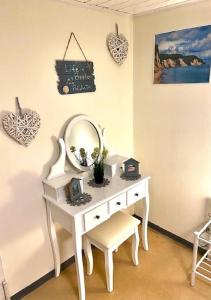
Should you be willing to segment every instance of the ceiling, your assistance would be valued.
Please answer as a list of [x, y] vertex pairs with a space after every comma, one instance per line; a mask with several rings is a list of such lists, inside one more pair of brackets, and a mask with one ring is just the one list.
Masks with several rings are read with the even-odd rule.
[[60, 0], [60, 1], [77, 5], [78, 6], [87, 7], [95, 9], [102, 9], [120, 13], [135, 15], [141, 15], [154, 12], [155, 11], [186, 5], [203, 1], [205, 0]]

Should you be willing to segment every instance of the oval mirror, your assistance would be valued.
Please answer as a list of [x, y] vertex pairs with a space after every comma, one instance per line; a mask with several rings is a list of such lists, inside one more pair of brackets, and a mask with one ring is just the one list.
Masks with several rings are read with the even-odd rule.
[[92, 152], [93, 152], [94, 148], [98, 147], [98, 148], [102, 149], [102, 135], [101, 130], [98, 126], [92, 119], [85, 115], [80, 115], [71, 119], [66, 128], [65, 133], [64, 139], [66, 148], [66, 152], [69, 160], [74, 167], [81, 171], [85, 171], [89, 170], [93, 163], [91, 156]]

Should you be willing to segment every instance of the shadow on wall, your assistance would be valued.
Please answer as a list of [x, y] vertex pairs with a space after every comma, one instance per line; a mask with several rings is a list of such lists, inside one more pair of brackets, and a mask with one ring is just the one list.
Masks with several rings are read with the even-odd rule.
[[[49, 161], [45, 164], [44, 165], [41, 176], [41, 180], [39, 177], [39, 180], [40, 182], [48, 176], [50, 169], [50, 168], [56, 161], [59, 155], [59, 148], [58, 141], [57, 137], [53, 136], [51, 137], [52, 145], [52, 153], [49, 153]], [[1, 111], [0, 114], [0, 131], [9, 138], [15, 143], [17, 144], [18, 142], [16, 141], [11, 137], [7, 134], [3, 127], [2, 122], [3, 117], [7, 114], [11, 112], [7, 111]], [[43, 190], [41, 194], [42, 196], [43, 192]], [[30, 145], [29, 146], [30, 148]]]
[[192, 234], [196, 231], [199, 231], [205, 224], [209, 219], [210, 218], [211, 220], [211, 198], [207, 197], [208, 198], [204, 198], [202, 203], [204, 206], [204, 215], [203, 222], [201, 224], [197, 224], [192, 228], [191, 229], [191, 230], [185, 232], [184, 235], [186, 238], [191, 237], [193, 243], [194, 234]]
[[[27, 274], [27, 270], [29, 265], [33, 264], [35, 260], [41, 263], [44, 254], [46, 254], [46, 249], [48, 249], [49, 255], [49, 259], [53, 267], [53, 262], [50, 243], [47, 230], [46, 217], [45, 211], [46, 211], [45, 203], [42, 197], [42, 193], [43, 193], [41, 180], [38, 174], [23, 171], [9, 181], [9, 184], [11, 188], [11, 192], [7, 202], [3, 205], [1, 205], [0, 213], [1, 227], [0, 225], [1, 247], [3, 253], [9, 248], [13, 247], [13, 243], [17, 252], [13, 259], [16, 261], [20, 259], [20, 263], [17, 265], [21, 265], [23, 270], [15, 267], [17, 274], [12, 276], [20, 276], [20, 274]], [[15, 210], [15, 214], [11, 219], [11, 212]], [[24, 262], [21, 253], [25, 257]], [[27, 256], [31, 259], [27, 261]], [[38, 241], [38, 245], [36, 241]], [[6, 251], [5, 256], [6, 258]]]
[[[59, 148], [58, 140], [60, 137], [63, 138], [64, 138], [65, 129], [72, 118], [76, 116], [74, 114], [74, 116], [67, 119], [63, 125], [61, 123], [61, 129], [59, 133], [59, 137], [57, 138], [56, 136], [51, 136], [52, 146], [52, 151], [53, 152], [49, 153], [49, 161], [44, 164], [41, 176], [42, 179], [44, 179], [48, 176], [50, 169], [50, 168], [57, 160], [59, 156], [60, 149]], [[8, 135], [5, 131], [2, 124], [2, 120], [5, 115], [12, 112], [9, 111], [1, 111], [0, 114], [0, 129], [7, 137]], [[14, 139], [10, 137], [11, 141], [12, 139], [14, 143], [17, 143]], [[17, 111], [16, 112], [17, 114]], [[42, 196], [42, 193], [41, 194]]]
[[[11, 194], [8, 202], [5, 207], [1, 207], [1, 229], [4, 228], [3, 232], [5, 235], [4, 240], [12, 239], [12, 240], [23, 234], [22, 230], [25, 224], [31, 227], [27, 227], [28, 230], [32, 227], [37, 226], [37, 222], [35, 217], [36, 213], [40, 215], [40, 209], [42, 212], [44, 208], [45, 210], [44, 202], [41, 196], [42, 194], [42, 186], [40, 180], [40, 176], [34, 173], [28, 172], [22, 172], [9, 180], [9, 184], [11, 188]], [[10, 218], [10, 213], [15, 210], [16, 214], [16, 220]], [[14, 236], [10, 236], [10, 232], [13, 233]]]
[[3, 127], [2, 120], [4, 116], [12, 112], [9, 111], [1, 111], [0, 114], [0, 129], [6, 136], [7, 134], [4, 129]]
[[[42, 180], [49, 174], [50, 167], [55, 163], [59, 155], [59, 151], [58, 139], [54, 136], [51, 137], [52, 145], [52, 153], [49, 152], [49, 160], [43, 167], [41, 174], [31, 172], [23, 171], [11, 178], [8, 183], [9, 190], [9, 194], [6, 200], [0, 204], [0, 250], [5, 259], [6, 270], [8, 270], [8, 282], [16, 282], [18, 286], [19, 279], [29, 284], [32, 277], [30, 278], [28, 269], [30, 265], [36, 266], [32, 273], [37, 277], [43, 275], [53, 269], [53, 258], [50, 241], [48, 233], [45, 202], [42, 196], [43, 192]], [[70, 234], [66, 234], [58, 227], [59, 243], [63, 255], [63, 248], [67, 248], [71, 246]], [[0, 131], [7, 135], [2, 126], [2, 117], [9, 112], [3, 110], [0, 114]], [[66, 126], [69, 121], [68, 119], [62, 127], [59, 136], [63, 137]], [[9, 250], [13, 245], [16, 252], [12, 257], [8, 257]], [[45, 264], [43, 264], [43, 257], [45, 257]], [[47, 269], [40, 270], [40, 266]]]
[[208, 220], [210, 218], [211, 220], [211, 198], [208, 197], [204, 200], [206, 201], [205, 210], [205, 220]]

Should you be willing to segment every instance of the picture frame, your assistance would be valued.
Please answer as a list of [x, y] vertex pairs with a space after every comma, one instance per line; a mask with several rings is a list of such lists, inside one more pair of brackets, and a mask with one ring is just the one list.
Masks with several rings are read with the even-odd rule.
[[210, 50], [211, 46], [211, 25], [206, 25], [192, 28], [182, 29], [156, 34], [154, 41], [155, 45], [154, 56], [154, 84], [182, 84], [205, 83], [210, 83], [211, 54]]
[[76, 178], [72, 178], [69, 184], [69, 190], [70, 200], [73, 202], [78, 201], [82, 195], [81, 180], [82, 179]]
[[123, 163], [124, 165], [124, 173], [125, 177], [129, 178], [132, 177], [138, 177], [139, 175], [139, 162], [136, 160], [132, 158], [131, 158], [127, 160]]

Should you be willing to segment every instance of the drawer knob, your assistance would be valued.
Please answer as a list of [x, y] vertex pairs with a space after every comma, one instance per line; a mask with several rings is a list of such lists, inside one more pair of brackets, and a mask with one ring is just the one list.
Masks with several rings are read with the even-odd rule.
[[135, 196], [139, 196], [139, 194], [137, 193], [134, 194]]
[[121, 205], [121, 202], [117, 202], [116, 205]]
[[98, 215], [95, 216], [96, 219], [100, 219], [100, 216]]

